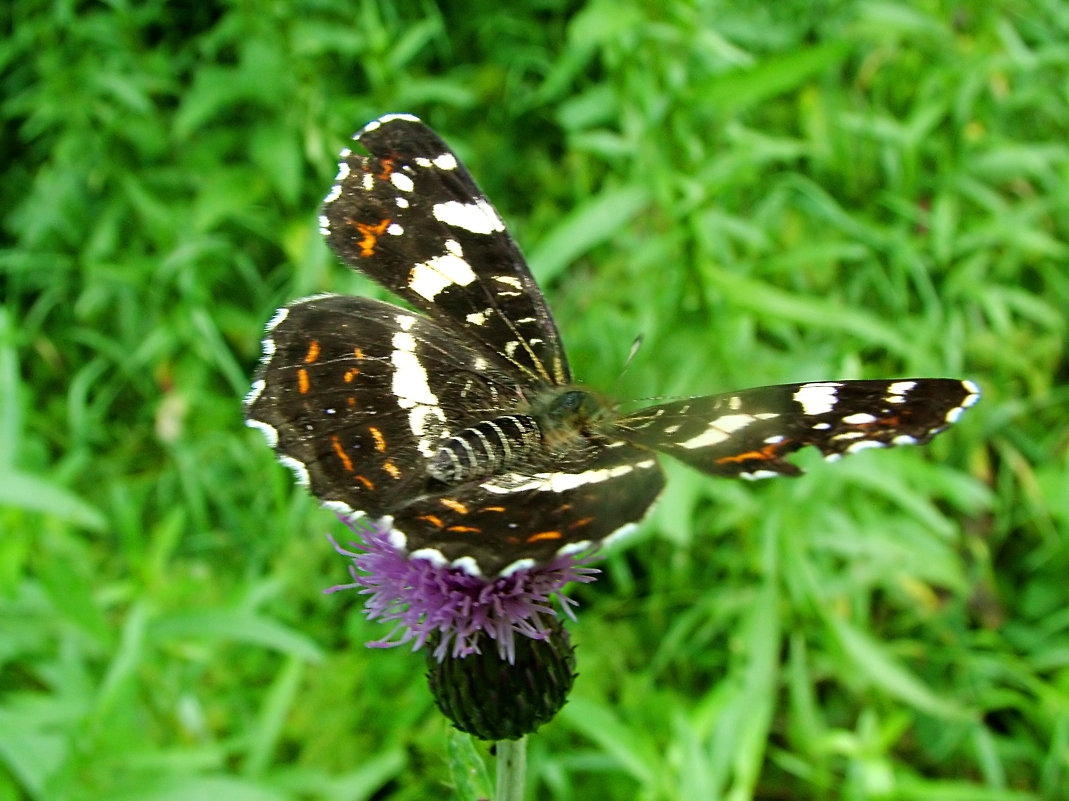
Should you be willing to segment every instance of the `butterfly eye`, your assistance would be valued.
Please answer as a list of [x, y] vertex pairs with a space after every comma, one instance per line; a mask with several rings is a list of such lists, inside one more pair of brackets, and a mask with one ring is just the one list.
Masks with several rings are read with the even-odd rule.
[[564, 393], [557, 397], [551, 406], [550, 413], [555, 415], [564, 416], [575, 413], [580, 410], [583, 405], [586, 393], [572, 390]]

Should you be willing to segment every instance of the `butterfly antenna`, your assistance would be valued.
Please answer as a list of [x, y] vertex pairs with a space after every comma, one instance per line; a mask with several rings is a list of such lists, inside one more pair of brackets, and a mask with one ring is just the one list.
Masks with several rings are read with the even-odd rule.
[[624, 375], [637, 354], [642, 344], [643, 335], [639, 334], [635, 338], [632, 344], [628, 355], [623, 365], [614, 382], [613, 394], [616, 395], [618, 393], [620, 381]]

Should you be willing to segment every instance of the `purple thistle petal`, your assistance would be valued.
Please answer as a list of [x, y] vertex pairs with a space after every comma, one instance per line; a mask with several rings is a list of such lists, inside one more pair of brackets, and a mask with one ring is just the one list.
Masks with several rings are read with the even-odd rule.
[[350, 572], [354, 582], [329, 588], [326, 593], [355, 588], [365, 596], [365, 613], [369, 619], [397, 623], [390, 633], [382, 639], [368, 643], [368, 647], [392, 647], [411, 642], [416, 651], [433, 638], [437, 640], [433, 654], [440, 662], [450, 653], [455, 659], [479, 652], [478, 643], [481, 633], [496, 641], [500, 658], [514, 663], [516, 634], [540, 641], [548, 637], [557, 612], [552, 603], [555, 597], [564, 613], [573, 620], [576, 602], [560, 593], [565, 584], [592, 582], [599, 571], [588, 566], [594, 557], [590, 554], [559, 557], [547, 565], [518, 570], [506, 576], [488, 579], [420, 558], [414, 559], [396, 547], [385, 533], [365, 519], [353, 521], [339, 514], [339, 518], [363, 543], [349, 542], [356, 551], [350, 550], [330, 538], [337, 552], [351, 559]]

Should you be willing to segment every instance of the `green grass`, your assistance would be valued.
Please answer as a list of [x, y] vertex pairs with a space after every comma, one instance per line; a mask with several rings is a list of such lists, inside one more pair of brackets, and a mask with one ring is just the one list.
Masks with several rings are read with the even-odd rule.
[[[712, 480], [671, 464], [669, 489], [641, 533], [609, 556], [601, 581], [579, 590], [579, 676], [569, 706], [530, 743], [531, 799], [892, 799], [904, 801], [1064, 800], [1069, 786], [1069, 376], [1066, 353], [1069, 300], [1069, 10], [1058, 0], [765, 3], [544, 2], [536, 4], [342, 2], [194, 4], [15, 1], [2, 9], [0, 118], [6, 166], [0, 185], [0, 799], [421, 799], [455, 797], [449, 765], [467, 759], [428, 697], [420, 655], [362, 647], [386, 631], [363, 620], [357, 595], [320, 595], [347, 574], [322, 534], [337, 525], [293, 484], [240, 414], [264, 323], [278, 304], [315, 291], [380, 292], [336, 262], [318, 236], [315, 215], [351, 131], [388, 110], [419, 113], [453, 145], [512, 227], [550, 299], [578, 377], [623, 399], [702, 394], [767, 383], [838, 377], [967, 376], [982, 384], [984, 401], [928, 448], [862, 454], [835, 465], [799, 453], [808, 477], [753, 485]], [[644, 344], [626, 374], [618, 376], [636, 334]]]

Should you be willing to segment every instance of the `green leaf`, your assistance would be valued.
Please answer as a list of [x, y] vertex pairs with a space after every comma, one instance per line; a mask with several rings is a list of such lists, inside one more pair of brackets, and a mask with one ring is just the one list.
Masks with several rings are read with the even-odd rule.
[[0, 474], [0, 506], [48, 515], [93, 531], [103, 531], [107, 524], [105, 515], [91, 504], [67, 489], [43, 477], [33, 475], [9, 467]]
[[607, 241], [631, 221], [648, 204], [649, 196], [645, 188], [631, 185], [605, 191], [579, 206], [566, 216], [544, 236], [539, 244], [529, 255], [529, 262], [533, 272], [543, 284], [549, 284], [574, 260], [602, 242]]
[[940, 718], [962, 721], [972, 721], [976, 715], [951, 699], [938, 694], [891, 655], [884, 645], [866, 633], [843, 620], [829, 615], [831, 627], [844, 651], [854, 665], [859, 679], [920, 710]]

